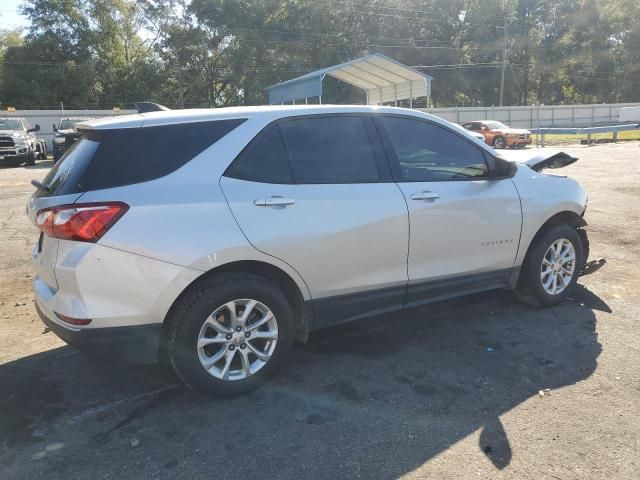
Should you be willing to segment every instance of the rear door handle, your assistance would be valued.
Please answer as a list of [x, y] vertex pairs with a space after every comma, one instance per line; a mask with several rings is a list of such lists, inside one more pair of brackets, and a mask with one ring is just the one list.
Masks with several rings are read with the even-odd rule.
[[295, 204], [295, 200], [287, 198], [280, 196], [275, 195], [265, 199], [260, 199], [254, 200], [254, 205], [264, 207], [283, 208]]
[[440, 198], [440, 195], [434, 192], [428, 191], [424, 191], [416, 193], [415, 193], [411, 195], [411, 199], [414, 200], [432, 201]]

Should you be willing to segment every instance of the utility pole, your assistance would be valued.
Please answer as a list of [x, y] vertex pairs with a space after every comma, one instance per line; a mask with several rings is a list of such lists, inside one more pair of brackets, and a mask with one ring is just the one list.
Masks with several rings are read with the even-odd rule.
[[503, 106], [504, 93], [504, 89], [505, 73], [507, 61], [507, 18], [505, 13], [503, 32], [504, 36], [502, 57], [501, 72], [500, 90], [499, 99], [499, 106]]

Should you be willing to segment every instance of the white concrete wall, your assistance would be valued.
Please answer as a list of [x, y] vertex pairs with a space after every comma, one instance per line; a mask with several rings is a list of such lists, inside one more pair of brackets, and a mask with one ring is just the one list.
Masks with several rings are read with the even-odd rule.
[[498, 120], [516, 128], [529, 128], [559, 126], [589, 126], [610, 124], [618, 122], [621, 108], [637, 105], [630, 103], [613, 104], [534, 106], [482, 107], [463, 107], [420, 109], [450, 121], [458, 123], [476, 120]]

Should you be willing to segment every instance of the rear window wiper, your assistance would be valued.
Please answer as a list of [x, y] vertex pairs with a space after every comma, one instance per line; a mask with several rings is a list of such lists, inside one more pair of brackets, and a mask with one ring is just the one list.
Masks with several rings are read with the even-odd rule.
[[33, 179], [32, 181], [31, 179], [31, 184], [37, 188], [37, 189], [47, 191], [45, 192], [49, 192], [51, 191], [50, 187], [37, 180]]

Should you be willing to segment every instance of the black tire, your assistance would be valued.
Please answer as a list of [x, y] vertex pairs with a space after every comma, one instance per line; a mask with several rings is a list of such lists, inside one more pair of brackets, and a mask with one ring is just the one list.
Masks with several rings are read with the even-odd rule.
[[[222, 273], [208, 278], [196, 284], [179, 299], [167, 318], [167, 353], [172, 366], [181, 379], [192, 388], [205, 394], [218, 397], [236, 395], [248, 392], [258, 387], [279, 369], [292, 349], [294, 342], [294, 312], [284, 293], [272, 282], [262, 277], [247, 273]], [[206, 319], [219, 307], [235, 299], [255, 299], [269, 308], [277, 320], [278, 338], [272, 356], [260, 370], [245, 379], [229, 381], [216, 378], [208, 372], [200, 362], [197, 347], [198, 335]]]
[[495, 136], [493, 140], [493, 144], [494, 148], [499, 149], [506, 148], [506, 139], [502, 136]]
[[[551, 306], [559, 303], [572, 291], [584, 266], [584, 252], [581, 238], [576, 228], [566, 224], [561, 224], [552, 227], [541, 233], [530, 247], [523, 264], [516, 290], [517, 297], [523, 302], [537, 306]], [[548, 249], [558, 239], [566, 239], [572, 244], [575, 251], [575, 262], [573, 276], [570, 282], [563, 291], [555, 295], [547, 292], [542, 283], [541, 275], [542, 261]]]
[[30, 151], [30, 152], [27, 157], [25, 163], [28, 166], [34, 166], [36, 162], [35, 161], [35, 155], [33, 151]]

